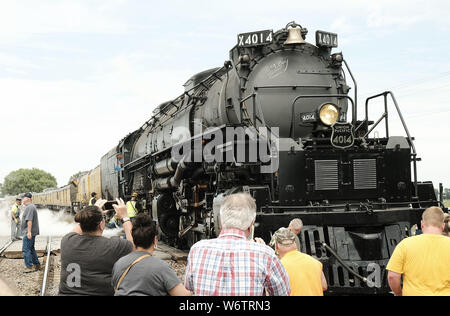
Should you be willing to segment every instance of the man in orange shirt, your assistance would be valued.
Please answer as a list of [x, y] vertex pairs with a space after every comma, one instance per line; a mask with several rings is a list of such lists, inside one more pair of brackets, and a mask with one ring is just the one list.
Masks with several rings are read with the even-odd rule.
[[[388, 276], [389, 285], [396, 296], [450, 296], [450, 271], [449, 267], [450, 259], [450, 238], [443, 236], [444, 226], [444, 214], [441, 208], [433, 207], [428, 209], [424, 212], [421, 225], [423, 234], [403, 240], [396, 248], [386, 269], [389, 271]], [[401, 285], [401, 279], [403, 275], [403, 289]]]
[[302, 253], [297, 250], [295, 239], [296, 235], [290, 230], [286, 228], [281, 228], [274, 234], [276, 250], [280, 258], [283, 265], [289, 276], [291, 291], [291, 296], [323, 296], [323, 292], [327, 290], [327, 282], [322, 270], [323, 268], [322, 263], [310, 256]]

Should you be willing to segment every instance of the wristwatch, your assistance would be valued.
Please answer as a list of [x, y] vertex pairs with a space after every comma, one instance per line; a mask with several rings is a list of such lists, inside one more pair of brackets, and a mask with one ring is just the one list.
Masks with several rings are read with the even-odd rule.
[[128, 217], [126, 217], [122, 219], [122, 224], [126, 223], [124, 222], [129, 222], [132, 220]]

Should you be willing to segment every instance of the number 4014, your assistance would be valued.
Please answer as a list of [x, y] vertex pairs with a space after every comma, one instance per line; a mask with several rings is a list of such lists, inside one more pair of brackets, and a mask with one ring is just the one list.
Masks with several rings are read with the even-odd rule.
[[334, 143], [337, 144], [351, 144], [352, 142], [352, 138], [351, 136], [345, 137], [347, 136], [338, 136], [334, 138]]
[[239, 42], [240, 46], [249, 45], [257, 45], [265, 43], [269, 43], [273, 41], [273, 33], [271, 32], [268, 33], [264, 32], [260, 32], [262, 33], [254, 33], [249, 35], [248, 34], [244, 42], [244, 40], [245, 36], [243, 35], [239, 36]]

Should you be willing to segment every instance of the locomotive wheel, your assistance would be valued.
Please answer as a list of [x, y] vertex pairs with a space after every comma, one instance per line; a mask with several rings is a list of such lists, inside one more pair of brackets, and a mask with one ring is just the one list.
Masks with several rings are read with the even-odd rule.
[[175, 213], [165, 213], [158, 216], [159, 223], [161, 230], [165, 235], [169, 237], [174, 238], [178, 237], [179, 224], [179, 220], [180, 216]]
[[161, 230], [166, 236], [170, 238], [174, 238], [178, 237], [179, 225], [180, 216], [175, 206], [175, 202], [171, 196], [165, 194], [158, 197], [158, 206], [157, 213], [159, 225]]

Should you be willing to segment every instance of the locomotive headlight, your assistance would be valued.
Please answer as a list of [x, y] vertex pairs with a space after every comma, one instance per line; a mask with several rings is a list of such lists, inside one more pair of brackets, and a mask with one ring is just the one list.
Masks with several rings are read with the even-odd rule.
[[322, 123], [328, 126], [331, 126], [337, 122], [339, 118], [339, 110], [337, 106], [333, 104], [324, 104], [320, 109], [319, 113]]

